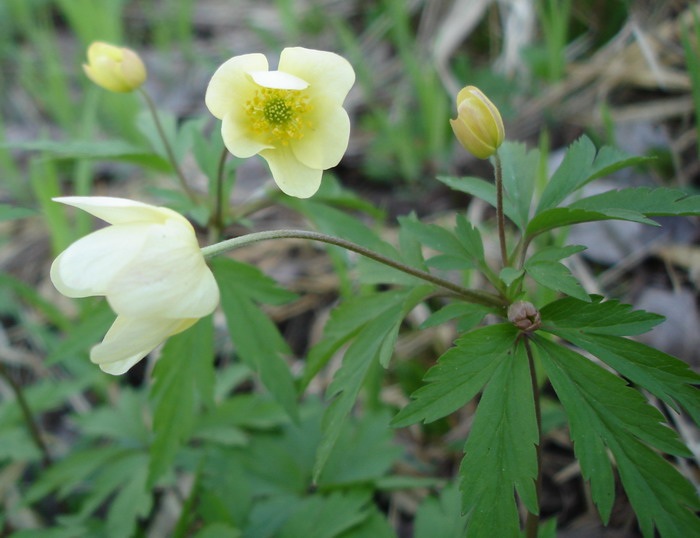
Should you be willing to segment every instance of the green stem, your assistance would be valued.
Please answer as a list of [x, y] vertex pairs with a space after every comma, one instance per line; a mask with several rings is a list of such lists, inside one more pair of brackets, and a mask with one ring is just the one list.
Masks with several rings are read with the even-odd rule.
[[332, 236], [313, 231], [297, 230], [273, 230], [254, 233], [231, 239], [203, 248], [202, 252], [205, 258], [209, 259], [223, 253], [255, 243], [268, 240], [296, 238], [317, 241], [337, 246], [357, 253], [381, 263], [436, 285], [453, 292], [469, 302], [504, 309], [507, 301], [491, 293], [478, 290], [470, 290], [421, 270], [409, 266], [352, 242]]
[[144, 98], [152, 116], [159, 135], [163, 143], [169, 160], [175, 171], [179, 181], [183, 189], [192, 202], [197, 202], [197, 199], [194, 193], [190, 188], [178, 163], [171, 145], [165, 134], [157, 109], [151, 97], [143, 88], [139, 88], [139, 91]]
[[[536, 447], [537, 468], [536, 489], [536, 494], [538, 513], [541, 508], [542, 466], [542, 424], [540, 400], [540, 393], [532, 351], [530, 345], [528, 335], [523, 335], [523, 339], [528, 359], [535, 409], [538, 432], [538, 441]], [[537, 538], [539, 523], [539, 515], [528, 511], [525, 528], [527, 538]]]
[[224, 147], [220, 156], [217, 169], [216, 183], [216, 187], [213, 212], [211, 221], [217, 242], [219, 240], [224, 226], [223, 215], [223, 206], [224, 202], [223, 197], [223, 190], [225, 163], [229, 153], [228, 149]]
[[33, 440], [39, 450], [42, 454], [42, 462], [45, 467], [51, 464], [51, 457], [47, 447], [43, 440], [37, 423], [34, 418], [33, 414], [25, 397], [22, 388], [13, 378], [0, 360], [0, 375], [7, 381], [14, 393], [23, 414]]
[[505, 221], [503, 207], [503, 192], [502, 169], [501, 161], [498, 153], [494, 153], [494, 158], [495, 180], [497, 195], [497, 222], [501, 255], [503, 267], [508, 266], [508, 259], [506, 246], [505, 227]]

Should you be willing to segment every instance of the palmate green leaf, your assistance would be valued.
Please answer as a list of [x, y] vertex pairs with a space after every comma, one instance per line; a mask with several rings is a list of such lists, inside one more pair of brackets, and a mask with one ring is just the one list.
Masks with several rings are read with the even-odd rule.
[[190, 437], [197, 409], [197, 395], [205, 402], [213, 402], [214, 372], [213, 326], [211, 316], [199, 321], [190, 329], [172, 337], [167, 341], [153, 372], [154, 381], [151, 392], [154, 410], [153, 424], [154, 438], [150, 448], [150, 461], [148, 483], [151, 486], [169, 469], [181, 444]]
[[547, 288], [565, 293], [580, 300], [585, 301], [589, 300], [588, 295], [566, 266], [559, 262], [547, 261], [536, 261], [528, 260], [524, 267], [527, 273], [539, 284]]
[[645, 333], [664, 320], [663, 316], [641, 310], [632, 310], [632, 305], [622, 303], [617, 300], [605, 300], [601, 295], [590, 295], [591, 302], [585, 302], [569, 297], [556, 300], [539, 309], [544, 330], [555, 329], [576, 329], [586, 333], [607, 334], [622, 336], [627, 336]]
[[[438, 176], [437, 179], [453, 189], [462, 192], [472, 195], [485, 201], [496, 208], [497, 201], [495, 185], [482, 179], [473, 177]], [[518, 212], [512, 200], [508, 197], [504, 195], [503, 205], [504, 213], [509, 219], [515, 223], [520, 221]]]
[[540, 337], [536, 337], [532, 340], [536, 345], [548, 376], [567, 414], [576, 455], [580, 462], [584, 478], [590, 481], [592, 496], [604, 522], [608, 520], [614, 498], [614, 481], [612, 467], [606, 448], [611, 451], [617, 463], [623, 485], [637, 514], [644, 536], [651, 537], [655, 524], [662, 536], [692, 536], [700, 533], [700, 521], [687, 508], [698, 509], [700, 504], [692, 487], [672, 466], [652, 449], [683, 456], [689, 454], [686, 447], [677, 439], [674, 431], [661, 424], [665, 417], [649, 405], [640, 393], [627, 385], [625, 381], [571, 350]]
[[626, 167], [646, 161], [649, 158], [630, 156], [613, 148], [606, 146], [597, 151], [594, 145], [588, 137], [583, 136], [568, 147], [564, 159], [547, 184], [537, 207], [537, 214], [557, 206], [572, 193], [590, 181]]
[[475, 319], [475, 326], [488, 313], [495, 313], [494, 310], [488, 307], [471, 303], [463, 303], [457, 302], [448, 304], [432, 314], [421, 324], [420, 328], [423, 329], [436, 326], [457, 318], [462, 319], [467, 317]]
[[520, 342], [507, 360], [502, 361], [484, 389], [465, 448], [465, 456], [460, 466], [462, 509], [469, 516], [466, 537], [520, 537], [519, 517], [514, 495], [515, 491], [527, 509], [534, 514], [539, 512], [535, 483], [537, 475], [537, 458], [535, 446], [538, 442], [538, 431], [527, 356], [524, 347]]
[[271, 319], [254, 303], [262, 300], [276, 304], [287, 302], [295, 296], [277, 285], [274, 281], [255, 268], [227, 258], [216, 258], [211, 265], [220, 290], [222, 306], [231, 338], [240, 357], [249, 367], [258, 373], [263, 384], [294, 420], [298, 419], [297, 396], [292, 375], [283, 355], [292, 353]]
[[79, 487], [91, 475], [101, 468], [108, 465], [112, 461], [118, 459], [131, 452], [131, 450], [116, 446], [101, 446], [82, 450], [77, 450], [62, 460], [54, 463], [51, 467], [41, 474], [24, 495], [24, 501], [29, 504], [36, 502], [55, 490], [59, 498], [63, 498]]
[[318, 448], [314, 473], [314, 482], [318, 479], [340, 435], [372, 362], [380, 358], [382, 350], [386, 350], [385, 341], [394, 342], [403, 310], [403, 301], [395, 303], [373, 319], [360, 332], [343, 357], [343, 362], [326, 392], [326, 398], [333, 398], [324, 415], [322, 426], [323, 438]]
[[499, 149], [498, 153], [501, 159], [503, 184], [506, 194], [513, 204], [517, 215], [516, 225], [523, 231], [526, 227], [530, 214], [533, 195], [540, 157], [540, 153], [538, 149], [528, 151], [525, 144], [505, 141]]
[[467, 519], [462, 513], [462, 507], [461, 498], [458, 486], [454, 483], [442, 490], [438, 498], [427, 497], [417, 511], [414, 526], [414, 538], [458, 537], [464, 536]]
[[440, 357], [436, 366], [430, 369], [424, 378], [428, 384], [420, 388], [411, 395], [412, 401], [396, 415], [392, 422], [394, 427], [404, 427], [420, 421], [432, 422], [453, 412], [464, 405], [476, 395], [489, 380], [501, 363], [508, 360], [512, 355], [512, 348], [519, 331], [511, 324], [498, 324], [481, 328], [466, 334], [458, 339], [453, 347]]
[[587, 247], [579, 245], [568, 245], [563, 247], [549, 247], [543, 248], [534, 253], [528, 260], [529, 262], [533, 263], [545, 261], [556, 261], [567, 258], [586, 249]]
[[658, 226], [657, 222], [648, 218], [654, 216], [700, 215], [700, 195], [691, 196], [680, 190], [661, 188], [640, 187], [614, 190], [580, 199], [567, 207], [546, 209], [531, 220], [527, 228], [527, 235], [532, 236], [554, 228], [585, 222], [604, 220], [623, 220]]
[[109, 536], [116, 538], [122, 537], [127, 538], [132, 537], [137, 523], [137, 518], [146, 516], [151, 509], [152, 499], [150, 492], [146, 488], [146, 482], [148, 474], [148, 466], [147, 459], [143, 458], [140, 465], [132, 467], [125, 477], [126, 479], [111, 503], [107, 516], [106, 525], [106, 530]]
[[656, 222], [647, 218], [642, 214], [636, 211], [614, 208], [597, 210], [568, 207], [559, 207], [546, 210], [538, 214], [527, 224], [526, 235], [531, 237], [546, 231], [561, 227], [580, 223], [607, 220], [618, 220], [634, 222], [656, 226], [660, 225]]
[[372, 503], [368, 508], [368, 515], [364, 521], [359, 524], [354, 526], [338, 535], [338, 538], [397, 538], [397, 534], [383, 513]]
[[145, 423], [143, 413], [143, 409], [145, 405], [146, 395], [145, 391], [136, 391], [127, 387], [121, 390], [119, 398], [115, 404], [106, 405], [95, 407], [89, 411], [72, 418], [80, 428], [82, 435], [87, 436], [103, 437], [109, 439], [122, 440], [125, 444], [147, 446], [150, 436], [150, 432]]
[[373, 361], [377, 361], [386, 368], [393, 353], [401, 322], [407, 313], [425, 298], [433, 290], [429, 285], [411, 289], [398, 290], [381, 313], [374, 314], [363, 327], [343, 357], [343, 362], [326, 391], [325, 397], [332, 400], [323, 416], [322, 427], [323, 436], [317, 452], [313, 475], [314, 481], [317, 481], [341, 433]]
[[576, 345], [597, 357], [634, 383], [647, 390], [679, 412], [678, 404], [684, 407], [697, 423], [700, 423], [700, 390], [692, 386], [700, 383], [700, 376], [692, 371], [686, 363], [654, 348], [632, 340], [613, 335], [589, 333], [574, 329], [544, 329]]
[[382, 478], [399, 458], [403, 452], [402, 448], [392, 444], [393, 433], [392, 429], [388, 428], [389, 418], [385, 413], [369, 413], [362, 416], [354, 423], [349, 423], [340, 436], [318, 480], [318, 487], [327, 489], [351, 486], [363, 483], [372, 483]]
[[327, 496], [315, 495], [305, 498], [297, 507], [276, 536], [280, 538], [298, 538], [303, 536], [318, 538], [335, 538], [345, 531], [363, 522], [369, 515], [368, 506], [371, 501], [371, 492], [354, 489], [347, 492], [335, 492]]
[[50, 346], [46, 360], [47, 365], [52, 365], [57, 363], [76, 359], [87, 360], [89, 349], [93, 343], [101, 340], [116, 318], [107, 301], [100, 301], [88, 307], [82, 317], [66, 329], [64, 338], [55, 344]]
[[453, 257], [469, 261], [471, 257], [462, 244], [453, 233], [442, 227], [434, 224], [424, 224], [413, 215], [408, 217], [399, 217], [399, 222], [402, 228], [412, 234], [423, 244], [434, 250], [448, 254]]
[[377, 317], [381, 315], [387, 310], [401, 303], [405, 298], [405, 293], [402, 289], [370, 295], [361, 295], [345, 301], [332, 311], [331, 316], [324, 328], [323, 337], [309, 352], [300, 383], [302, 391], [340, 348], [359, 333], [363, 327], [371, 323]]
[[700, 195], [690, 196], [685, 192], [676, 189], [640, 187], [641, 188], [629, 188], [618, 190], [613, 190], [581, 199], [568, 206], [573, 209], [580, 209], [596, 211], [609, 210], [625, 210], [639, 213], [647, 217], [652, 216], [669, 216], [696, 215], [700, 214]]

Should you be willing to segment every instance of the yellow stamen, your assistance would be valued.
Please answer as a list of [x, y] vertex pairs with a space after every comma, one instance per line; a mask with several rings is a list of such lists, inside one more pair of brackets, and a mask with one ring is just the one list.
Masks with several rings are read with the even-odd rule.
[[294, 90], [272, 89], [262, 87], [256, 91], [255, 96], [246, 102], [246, 113], [250, 120], [250, 128], [253, 133], [264, 136], [264, 142], [274, 146], [280, 145], [287, 146], [290, 141], [303, 139], [304, 131], [312, 125], [304, 116], [314, 108], [309, 104], [310, 99], [304, 90]]

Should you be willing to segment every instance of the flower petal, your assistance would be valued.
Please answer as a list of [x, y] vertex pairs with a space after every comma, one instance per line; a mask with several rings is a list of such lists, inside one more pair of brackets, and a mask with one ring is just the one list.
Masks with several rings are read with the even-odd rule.
[[110, 282], [106, 294], [108, 301], [117, 314], [129, 317], [198, 318], [210, 314], [218, 304], [219, 294], [216, 282], [203, 257], [192, 228], [187, 221], [171, 219], [160, 225], [150, 225], [147, 231], [145, 243], [138, 256]]
[[261, 71], [249, 72], [248, 74], [257, 85], [267, 88], [289, 90], [305, 90], [309, 85], [309, 83], [289, 73], [282, 71], [266, 71]]
[[312, 126], [305, 130], [303, 138], [291, 144], [293, 152], [297, 159], [306, 166], [316, 169], [326, 169], [336, 166], [340, 161], [347, 149], [350, 132], [350, 121], [346, 111], [331, 99], [320, 97], [313, 100], [314, 109], [309, 116], [309, 122]]
[[320, 169], [314, 169], [309, 167], [302, 163], [297, 159], [289, 146], [273, 149], [266, 149], [259, 154], [266, 159], [270, 167], [273, 177], [275, 181], [282, 191], [291, 196], [302, 198], [307, 198], [313, 195], [318, 189], [320, 185], [323, 171]]
[[221, 119], [234, 107], [243, 105], [252, 95], [255, 91], [255, 85], [246, 73], [258, 71], [264, 71], [268, 69], [268, 62], [263, 54], [256, 53], [237, 56], [230, 59], [220, 66], [212, 77], [205, 94], [205, 103], [209, 110], [216, 118]]
[[91, 349], [90, 358], [92, 362], [98, 364], [104, 372], [114, 375], [119, 375], [124, 373], [167, 338], [192, 326], [198, 319], [128, 318], [119, 315], [107, 333], [101, 343]]
[[74, 197], [55, 197], [53, 201], [79, 208], [111, 224], [122, 224], [144, 222], [162, 223], [171, 218], [177, 218], [187, 221], [181, 215], [167, 208], [155, 206], [123, 198], [93, 196], [87, 197], [72, 196]]
[[283, 49], [280, 57], [279, 70], [292, 74], [309, 83], [310, 88], [316, 95], [325, 95], [331, 97], [337, 104], [341, 104], [347, 95], [355, 80], [355, 73], [349, 62], [342, 57], [334, 53], [298, 47], [292, 47]]
[[248, 119], [243, 108], [235, 108], [225, 115], [222, 121], [222, 137], [227, 149], [235, 156], [239, 158], [247, 158], [257, 154], [264, 149], [273, 147], [272, 146], [259, 142], [251, 138], [248, 123]]
[[55, 259], [51, 267], [50, 276], [55, 287], [63, 294], [69, 297], [84, 297], [104, 294], [112, 281], [120, 271], [136, 258], [146, 242], [150, 224], [127, 224], [119, 226], [111, 226], [92, 233], [76, 241]]

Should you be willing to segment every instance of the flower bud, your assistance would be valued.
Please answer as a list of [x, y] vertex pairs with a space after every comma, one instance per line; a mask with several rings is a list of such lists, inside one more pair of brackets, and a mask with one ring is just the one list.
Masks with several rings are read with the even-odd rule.
[[464, 148], [478, 158], [486, 159], [494, 154], [503, 141], [505, 134], [502, 119], [498, 110], [493, 104], [480, 90], [473, 86], [467, 86], [460, 91], [456, 99], [458, 116], [455, 120], [449, 120], [457, 138]]
[[83, 65], [84, 73], [96, 84], [110, 91], [121, 93], [131, 92], [139, 87], [145, 82], [147, 74], [145, 67], [140, 57], [132, 49], [118, 47], [102, 42], [93, 42], [87, 49], [88, 63]]
[[532, 303], [524, 301], [518, 301], [512, 304], [511, 304], [508, 310], [508, 320], [516, 326], [519, 330], [526, 332], [531, 332], [540, 328], [541, 324], [541, 319], [539, 311], [534, 306]]

